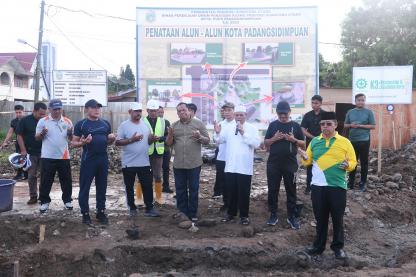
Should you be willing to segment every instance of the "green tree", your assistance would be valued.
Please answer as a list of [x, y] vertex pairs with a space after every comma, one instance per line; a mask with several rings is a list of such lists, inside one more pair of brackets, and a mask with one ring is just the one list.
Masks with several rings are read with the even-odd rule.
[[349, 63], [344, 60], [337, 63], [331, 63], [324, 60], [323, 56], [319, 53], [319, 83], [320, 87], [325, 87], [346, 88], [350, 88], [352, 83], [352, 67]]
[[129, 81], [130, 83], [130, 88], [133, 88], [135, 84], [135, 77], [129, 64], [127, 64], [125, 69], [124, 74], [125, 79]]
[[[342, 33], [341, 42], [344, 48], [343, 53], [344, 62], [353, 66], [376, 66], [399, 65], [415, 65], [416, 57], [416, 2], [413, 0], [364, 0], [363, 7], [352, 9], [347, 16], [342, 25]], [[415, 86], [416, 76], [416, 71], [414, 71], [413, 85]]]

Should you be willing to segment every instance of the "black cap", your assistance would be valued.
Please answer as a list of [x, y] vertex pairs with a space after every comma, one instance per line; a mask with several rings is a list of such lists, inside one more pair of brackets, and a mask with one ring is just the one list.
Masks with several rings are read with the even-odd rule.
[[50, 100], [49, 104], [49, 108], [54, 109], [61, 109], [63, 108], [63, 104], [61, 100], [59, 99], [54, 99]]
[[281, 101], [277, 104], [276, 108], [276, 112], [279, 113], [289, 113], [291, 111], [289, 103], [285, 101]]
[[336, 113], [334, 112], [325, 112], [321, 113], [321, 120], [336, 120]]
[[95, 99], [92, 99], [88, 100], [85, 104], [85, 108], [89, 108], [89, 107], [91, 108], [102, 107], [102, 104], [98, 103]]

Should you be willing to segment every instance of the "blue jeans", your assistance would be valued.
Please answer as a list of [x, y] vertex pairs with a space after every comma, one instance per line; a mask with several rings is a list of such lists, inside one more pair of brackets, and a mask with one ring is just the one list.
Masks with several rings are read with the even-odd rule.
[[191, 219], [197, 217], [198, 202], [199, 192], [199, 181], [201, 168], [200, 166], [195, 168], [189, 169], [180, 169], [174, 168], [174, 174], [176, 193], [177, 206], [178, 210], [186, 215]]

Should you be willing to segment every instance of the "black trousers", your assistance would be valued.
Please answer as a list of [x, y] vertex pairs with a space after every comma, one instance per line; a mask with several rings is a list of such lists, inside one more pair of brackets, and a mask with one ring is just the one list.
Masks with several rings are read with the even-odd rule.
[[228, 202], [227, 195], [227, 191], [224, 189], [226, 180], [224, 169], [225, 169], [225, 161], [217, 160], [216, 161], [216, 176], [214, 188], [214, 195], [223, 195], [223, 199], [224, 205], [228, 206], [227, 205], [227, 200]]
[[143, 198], [145, 205], [146, 210], [151, 210], [153, 207], [153, 177], [150, 166], [146, 166], [144, 167], [128, 167], [122, 168], [123, 177], [126, 190], [127, 205], [130, 210], [136, 210], [137, 208], [135, 204], [134, 193], [135, 178], [137, 176], [142, 188]]
[[232, 216], [237, 216], [238, 211], [241, 218], [244, 217], [248, 217], [249, 213], [249, 207], [251, 186], [251, 182], [252, 176], [243, 174], [235, 173], [229, 173], [225, 173], [226, 183], [226, 188], [228, 196], [228, 214]]
[[[163, 182], [162, 186], [166, 189], [170, 187], [169, 183], [170, 167], [171, 151], [166, 149], [163, 155], [163, 161], [162, 165], [163, 175]], [[166, 145], [165, 147], [167, 147]]]
[[[368, 172], [368, 160], [369, 156], [370, 140], [366, 141], [351, 142], [354, 148], [355, 153], [356, 155], [356, 159], [360, 161], [361, 173], [361, 182], [366, 184]], [[350, 186], [354, 184], [355, 177], [356, 173], [356, 169], [355, 169], [349, 173], [349, 182]]]
[[62, 199], [64, 203], [71, 202], [72, 200], [72, 180], [70, 163], [70, 159], [55, 159], [41, 158], [41, 164], [42, 162], [41, 171], [41, 178], [39, 192], [40, 192], [39, 197], [41, 204], [50, 203], [51, 199], [49, 195], [53, 184], [56, 172], [57, 172], [62, 192]]
[[335, 251], [343, 248], [344, 244], [344, 239], [343, 218], [346, 205], [346, 190], [342, 188], [326, 186], [319, 186], [311, 185], [311, 195], [313, 211], [317, 222], [316, 231], [316, 238], [313, 244], [313, 246], [323, 252], [325, 249], [328, 231], [328, 227], [329, 215], [331, 215], [333, 227], [333, 240], [331, 244], [331, 249]]
[[306, 187], [308, 189], [310, 189], [312, 178], [312, 168], [313, 166], [312, 165], [307, 167], [307, 172]]
[[294, 173], [280, 168], [272, 163], [267, 163], [267, 171], [268, 193], [268, 201], [269, 211], [272, 213], [277, 213], [278, 203], [278, 198], [280, 189], [280, 185], [282, 178], [285, 187], [287, 199], [287, 214], [288, 218], [292, 217], [297, 216], [296, 205], [297, 197], [296, 192], [296, 188], [295, 177]]

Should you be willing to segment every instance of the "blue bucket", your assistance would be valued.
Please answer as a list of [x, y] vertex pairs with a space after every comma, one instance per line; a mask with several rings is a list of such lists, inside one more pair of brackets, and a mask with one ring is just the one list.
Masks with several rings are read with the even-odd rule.
[[0, 179], [0, 212], [4, 212], [7, 211], [12, 210], [13, 206], [13, 193], [14, 189], [15, 181], [10, 179]]

